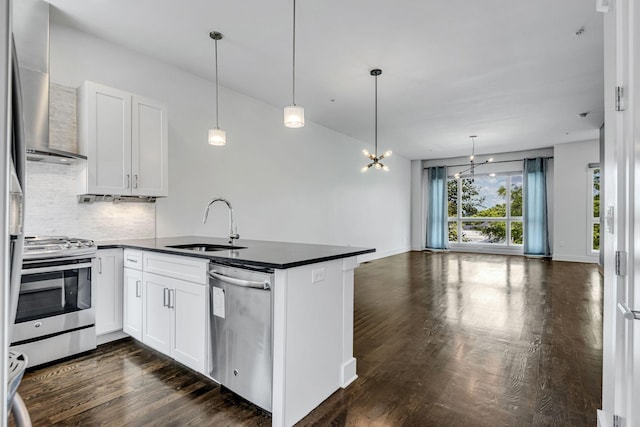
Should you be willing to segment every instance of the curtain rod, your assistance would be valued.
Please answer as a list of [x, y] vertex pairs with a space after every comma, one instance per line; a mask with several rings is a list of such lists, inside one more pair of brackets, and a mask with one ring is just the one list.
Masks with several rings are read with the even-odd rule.
[[[488, 162], [475, 163], [476, 168], [477, 167], [483, 165], [489, 164], [510, 163], [517, 162], [521, 162], [526, 159], [517, 159], [515, 160], [508, 160], [494, 161], [487, 163]], [[456, 165], [450, 165], [446, 166], [449, 168], [460, 167], [466, 167], [470, 165], [470, 163], [464, 163], [466, 164]], [[551, 156], [545, 156], [547, 157], [542, 157], [540, 158], [547, 159], [552, 159], [555, 157]], [[422, 169], [429, 169], [429, 167], [425, 167]], [[436, 167], [438, 166], [433, 166]]]

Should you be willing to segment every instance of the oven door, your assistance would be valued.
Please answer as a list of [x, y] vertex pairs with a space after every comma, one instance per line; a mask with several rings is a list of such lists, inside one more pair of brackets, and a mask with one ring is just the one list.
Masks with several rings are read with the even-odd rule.
[[24, 261], [13, 338], [13, 343], [17, 344], [29, 340], [85, 328], [95, 324], [95, 311], [92, 301], [93, 293], [91, 275], [91, 258], [81, 258], [79, 259], [55, 259], [43, 261]]

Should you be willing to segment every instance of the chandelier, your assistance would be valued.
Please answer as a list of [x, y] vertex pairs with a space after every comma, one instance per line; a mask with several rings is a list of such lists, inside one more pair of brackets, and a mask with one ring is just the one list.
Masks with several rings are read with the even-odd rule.
[[388, 172], [389, 171], [389, 167], [381, 163], [380, 161], [391, 156], [392, 152], [390, 150], [379, 156], [377, 151], [378, 123], [378, 100], [377, 77], [382, 73], [382, 69], [372, 69], [369, 74], [375, 78], [375, 134], [374, 139], [375, 143], [374, 148], [374, 154], [370, 153], [367, 149], [363, 149], [363, 154], [372, 161], [362, 168], [360, 172], [365, 173], [369, 169], [373, 167], [376, 169], [381, 169]]
[[[473, 183], [475, 178], [475, 168], [480, 165], [489, 163], [493, 161], [493, 158], [489, 158], [481, 163], [476, 163], [475, 154], [475, 141], [476, 135], [472, 135], [468, 137], [472, 139], [472, 152], [470, 156], [470, 167], [462, 171], [455, 173], [454, 176], [455, 179], [459, 179], [462, 177], [469, 178]], [[490, 174], [490, 176], [495, 176], [495, 174]], [[464, 175], [468, 173], [468, 175]]]

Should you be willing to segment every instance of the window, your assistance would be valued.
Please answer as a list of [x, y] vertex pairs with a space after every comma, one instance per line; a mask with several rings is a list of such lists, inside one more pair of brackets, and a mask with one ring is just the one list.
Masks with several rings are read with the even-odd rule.
[[519, 173], [507, 174], [477, 175], [472, 178], [462, 178], [457, 180], [450, 176], [447, 183], [448, 191], [449, 243], [474, 244], [487, 244], [509, 246], [523, 245], [522, 204], [522, 175]]
[[591, 252], [599, 252], [600, 246], [600, 168], [589, 168], [589, 181], [591, 198], [590, 196], [590, 204], [588, 212], [588, 219], [587, 223], [589, 228], [587, 236], [590, 236], [591, 246]]

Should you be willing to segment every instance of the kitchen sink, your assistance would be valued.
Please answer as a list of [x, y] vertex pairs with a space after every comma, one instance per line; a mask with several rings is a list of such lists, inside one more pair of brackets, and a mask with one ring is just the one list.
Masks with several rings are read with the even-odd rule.
[[204, 252], [226, 250], [246, 249], [246, 247], [233, 246], [229, 245], [221, 245], [201, 243], [197, 243], [193, 244], [169, 245], [165, 247], [178, 249], [193, 250], [191, 251]]

